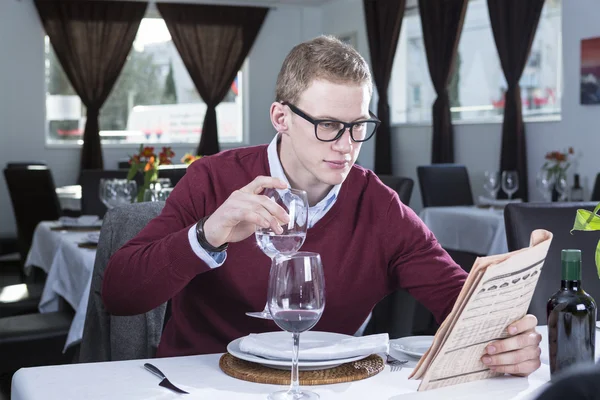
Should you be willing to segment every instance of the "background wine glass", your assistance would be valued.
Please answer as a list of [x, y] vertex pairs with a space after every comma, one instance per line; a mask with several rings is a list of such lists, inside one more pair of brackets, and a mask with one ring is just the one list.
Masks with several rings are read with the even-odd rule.
[[298, 368], [300, 333], [307, 331], [316, 325], [322, 315], [325, 304], [325, 282], [320, 255], [316, 253], [300, 252], [289, 256], [281, 255], [276, 256], [269, 276], [268, 307], [275, 323], [282, 329], [293, 334], [293, 355], [292, 360], [291, 383], [289, 389], [270, 394], [268, 398], [272, 400], [278, 400], [319, 399], [318, 394], [312, 392], [300, 390]]
[[518, 190], [519, 184], [518, 179], [518, 175], [517, 171], [503, 171], [502, 176], [502, 190], [508, 195], [508, 199], [511, 200], [514, 193]]
[[496, 199], [498, 192], [500, 188], [500, 175], [498, 171], [485, 171], [484, 175], [485, 179], [484, 184], [484, 188], [489, 195], [491, 199]]
[[110, 209], [114, 207], [131, 203], [136, 198], [137, 192], [137, 185], [135, 181], [123, 179], [100, 179], [99, 190], [100, 200]]
[[[290, 218], [289, 223], [282, 225], [283, 231], [281, 234], [276, 233], [270, 228], [263, 228], [258, 226], [255, 232], [255, 236], [259, 247], [271, 260], [272, 266], [274, 257], [278, 255], [290, 255], [296, 253], [300, 248], [305, 240], [308, 223], [308, 210], [309, 206], [306, 192], [301, 190], [293, 189], [275, 190], [277, 189], [265, 189], [263, 194], [281, 206], [288, 214]], [[248, 316], [266, 319], [272, 319], [266, 304], [262, 312], [246, 312]]]
[[536, 184], [538, 189], [546, 202], [552, 202], [552, 190], [554, 186], [555, 181], [554, 176], [545, 170], [541, 170], [538, 174], [536, 180]]

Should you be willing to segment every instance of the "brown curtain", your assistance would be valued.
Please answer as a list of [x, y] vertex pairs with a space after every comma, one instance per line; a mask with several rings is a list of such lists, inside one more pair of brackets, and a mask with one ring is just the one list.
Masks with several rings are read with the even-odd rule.
[[199, 93], [207, 107], [197, 154], [202, 155], [219, 153], [216, 107], [224, 98], [256, 39], [269, 8], [189, 4], [157, 3], [158, 8], [167, 25], [173, 41]]
[[454, 163], [454, 145], [453, 128], [451, 118], [449, 94], [447, 89], [452, 73], [467, 6], [469, 0], [419, 0], [419, 6], [423, 35], [429, 70], [433, 85], [437, 94], [437, 98], [433, 105], [432, 112], [433, 129], [431, 163]]
[[80, 169], [103, 169], [103, 162], [98, 119], [99, 113], [121, 71], [129, 53], [147, 6], [146, 2], [54, 0], [34, 0], [46, 32], [57, 56], [74, 89], [81, 99], [87, 110], [87, 116], [83, 139], [83, 145], [81, 154]]
[[516, 170], [519, 178], [519, 187], [514, 196], [527, 202], [528, 194], [528, 185], [525, 128], [523, 123], [521, 98], [519, 82], [528, 58], [543, 6], [545, 0], [488, 0], [488, 6], [491, 24], [497, 49], [502, 67], [508, 86], [505, 96], [504, 120], [502, 130], [502, 145], [500, 165], [500, 171]]
[[391, 132], [390, 125], [390, 113], [388, 101], [388, 89], [394, 59], [405, 9], [405, 0], [363, 0], [372, 69], [375, 83], [379, 98], [377, 115], [382, 122], [375, 136], [375, 172], [379, 174], [392, 174]]

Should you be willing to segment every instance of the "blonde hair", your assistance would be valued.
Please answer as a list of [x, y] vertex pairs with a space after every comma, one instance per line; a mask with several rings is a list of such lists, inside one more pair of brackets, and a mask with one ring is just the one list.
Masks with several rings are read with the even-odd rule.
[[323, 35], [295, 46], [286, 57], [278, 76], [276, 86], [276, 101], [286, 101], [292, 103], [296, 103], [301, 95], [315, 79], [321, 79], [336, 83], [367, 84], [369, 88], [369, 93], [372, 94], [372, 87], [371, 74], [367, 62], [353, 47], [332, 36]]

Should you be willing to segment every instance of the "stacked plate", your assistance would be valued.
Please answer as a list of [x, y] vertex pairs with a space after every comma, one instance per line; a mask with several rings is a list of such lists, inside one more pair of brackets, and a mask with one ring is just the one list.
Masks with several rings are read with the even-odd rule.
[[422, 357], [432, 344], [434, 336], [411, 336], [392, 340], [390, 340], [390, 350], [394, 350], [403, 354], [418, 358]]
[[[240, 359], [260, 364], [271, 368], [280, 369], [291, 369], [291, 358], [268, 358], [242, 351], [240, 347], [240, 342], [245, 338], [239, 338], [229, 343], [227, 350], [230, 354]], [[313, 347], [326, 346], [336, 343], [343, 339], [351, 338], [353, 336], [335, 333], [311, 331], [300, 334], [300, 346], [309, 348]], [[332, 355], [331, 359], [312, 360], [304, 358], [301, 350], [299, 353], [299, 370], [316, 370], [332, 368], [342, 364], [362, 359], [369, 355], [340, 358], [336, 358]], [[281, 331], [279, 332], [270, 332], [260, 334], [263, 339], [269, 340], [275, 343], [288, 340], [291, 344], [291, 333]]]

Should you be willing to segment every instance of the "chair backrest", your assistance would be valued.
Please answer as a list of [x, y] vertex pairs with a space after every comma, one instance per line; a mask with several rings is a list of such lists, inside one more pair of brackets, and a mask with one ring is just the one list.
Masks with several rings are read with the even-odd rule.
[[597, 174], [592, 192], [591, 197], [591, 201], [600, 201], [600, 173], [598, 174]]
[[581, 249], [583, 258], [582, 285], [583, 289], [596, 299], [600, 300], [600, 284], [594, 263], [595, 248], [600, 238], [600, 232], [570, 232], [573, 226], [577, 209], [584, 209], [593, 210], [596, 203], [531, 203], [509, 204], [505, 209], [504, 214], [509, 252], [515, 250], [529, 246], [531, 232], [536, 229], [545, 229], [553, 233], [553, 239], [546, 258], [530, 307], [529, 312], [537, 317], [540, 324], [545, 325], [547, 320], [546, 304], [551, 295], [560, 288], [561, 274], [561, 250], [570, 248]]
[[159, 170], [158, 175], [159, 178], [166, 178], [170, 179], [172, 187], [173, 187], [182, 179], [188, 169], [184, 166], [176, 165], [166, 165], [164, 166], [159, 166]]
[[399, 196], [402, 203], [408, 206], [411, 198], [414, 182], [411, 178], [389, 175], [378, 175], [381, 181], [386, 185], [397, 192]]
[[46, 162], [42, 161], [31, 161], [29, 162], [10, 162], [6, 164], [6, 168], [26, 168], [29, 166], [47, 166]]
[[473, 197], [467, 169], [464, 165], [452, 164], [434, 164], [430, 165], [417, 167], [417, 171], [422, 199], [423, 207], [449, 206], [474, 205]]
[[99, 194], [99, 184], [101, 179], [126, 179], [129, 170], [121, 169], [119, 170], [81, 170], [79, 178], [79, 182], [82, 188], [81, 209], [82, 214], [87, 215], [96, 215], [101, 218], [105, 215], [107, 209], [100, 199]]
[[144, 314], [132, 316], [115, 316], [109, 315], [104, 307], [101, 294], [104, 270], [112, 254], [134, 237], [155, 217], [159, 215], [164, 206], [164, 202], [147, 202], [128, 205], [111, 209], [105, 214], [99, 240], [92, 278], [89, 298], [79, 356], [79, 362], [94, 362], [150, 358], [154, 357], [161, 337], [165, 315], [166, 303]]
[[61, 215], [61, 209], [51, 171], [47, 167], [38, 165], [21, 168], [4, 168], [4, 174], [11, 200], [16, 221], [20, 255], [23, 261], [25, 260], [32, 241], [34, 231], [37, 225], [42, 221], [57, 220]]

